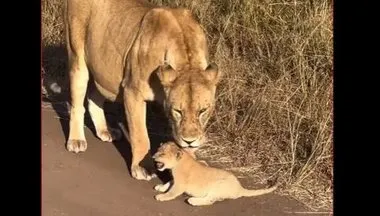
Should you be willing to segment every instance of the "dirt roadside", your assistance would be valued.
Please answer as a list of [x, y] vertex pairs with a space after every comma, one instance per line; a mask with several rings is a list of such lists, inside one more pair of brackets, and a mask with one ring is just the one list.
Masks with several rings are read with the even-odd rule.
[[98, 140], [88, 128], [85, 129], [86, 137], [89, 144], [87, 151], [81, 154], [75, 154], [67, 152], [64, 145], [65, 141], [65, 130], [62, 124], [68, 124], [67, 120], [59, 118], [56, 111], [48, 106], [44, 106], [42, 112], [42, 216], [85, 216], [89, 215], [96, 216], [122, 216], [131, 215], [135, 216], [146, 215], [255, 215], [259, 216], [300, 215], [310, 215], [306, 213], [294, 213], [307, 211], [301, 204], [291, 199], [273, 194], [252, 198], [242, 198], [235, 200], [228, 200], [216, 203], [212, 206], [202, 207], [192, 207], [185, 202], [186, 197], [182, 196], [172, 201], [164, 202], [157, 202], [153, 197], [157, 192], [153, 190], [155, 184], [160, 183], [160, 179], [155, 179], [149, 182], [135, 180], [131, 178], [121, 148], [117, 146], [121, 144], [104, 143]]

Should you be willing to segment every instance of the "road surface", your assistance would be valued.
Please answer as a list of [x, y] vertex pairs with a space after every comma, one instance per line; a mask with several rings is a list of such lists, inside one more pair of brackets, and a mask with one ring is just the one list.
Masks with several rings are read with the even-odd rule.
[[128, 144], [124, 141], [115, 144], [102, 142], [95, 137], [91, 130], [84, 128], [89, 147], [85, 153], [76, 154], [67, 152], [64, 145], [66, 138], [68, 119], [64, 117], [59, 118], [60, 109], [54, 109], [47, 103], [43, 101], [42, 115], [42, 216], [147, 216], [152, 215], [163, 216], [170, 215], [181, 216], [192, 215], [196, 216], [205, 215], [225, 215], [230, 216], [234, 215], [267, 216], [298, 215], [309, 215], [295, 212], [307, 211], [301, 204], [291, 199], [274, 194], [269, 194], [252, 198], [243, 198], [218, 202], [211, 206], [199, 207], [192, 207], [185, 202], [187, 196], [183, 195], [174, 200], [165, 202], [155, 201], [154, 196], [157, 192], [153, 190], [154, 185], [161, 182], [158, 178], [148, 182], [135, 180], [130, 177], [125, 157]]

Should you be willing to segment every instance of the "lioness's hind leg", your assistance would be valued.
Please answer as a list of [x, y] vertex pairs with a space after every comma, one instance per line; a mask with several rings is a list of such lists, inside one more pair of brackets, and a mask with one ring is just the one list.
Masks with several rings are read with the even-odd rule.
[[121, 132], [119, 129], [115, 128], [110, 128], [107, 124], [103, 107], [105, 100], [105, 99], [95, 88], [90, 94], [90, 96], [88, 100], [88, 108], [90, 115], [95, 127], [98, 138], [106, 142], [110, 142], [119, 140], [122, 136]]

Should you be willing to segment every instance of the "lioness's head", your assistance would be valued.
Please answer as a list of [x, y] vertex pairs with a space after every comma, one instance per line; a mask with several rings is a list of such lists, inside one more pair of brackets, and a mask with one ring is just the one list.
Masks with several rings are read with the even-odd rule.
[[179, 145], [183, 147], [199, 147], [205, 137], [204, 130], [209, 119], [214, 109], [215, 99], [215, 90], [220, 78], [220, 73], [216, 64], [211, 63], [205, 70], [196, 69], [174, 70], [171, 66], [166, 64], [158, 68], [157, 74], [164, 88], [166, 98], [164, 103], [164, 107], [171, 124], [174, 138]]
[[175, 167], [181, 158], [183, 154], [183, 150], [178, 147], [174, 142], [166, 142], [159, 147], [157, 151], [152, 157], [155, 160], [157, 169], [160, 171], [162, 171], [166, 169], [171, 169]]

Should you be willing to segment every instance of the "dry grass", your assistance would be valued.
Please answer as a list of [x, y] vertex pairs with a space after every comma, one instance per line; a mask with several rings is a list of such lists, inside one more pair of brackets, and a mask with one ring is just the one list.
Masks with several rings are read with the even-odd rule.
[[[225, 73], [218, 90], [217, 110], [208, 128], [211, 140], [204, 149], [200, 150], [200, 156], [207, 156], [213, 162], [222, 164], [224, 168], [236, 171], [242, 176], [252, 177], [254, 181], [263, 182], [277, 175], [284, 184], [281, 193], [291, 195], [315, 210], [325, 209], [332, 211], [332, 181], [333, 177], [332, 158], [332, 63], [333, 46], [332, 29], [332, 2], [328, 0], [301, 1], [291, 0], [151, 0], [159, 5], [176, 6], [183, 6], [192, 10], [207, 32], [210, 46], [211, 56]], [[62, 3], [57, 0], [43, 0], [43, 44], [47, 47], [61, 47], [63, 42], [62, 31], [62, 20], [58, 13]], [[48, 76], [62, 77], [62, 71], [66, 64], [45, 51], [43, 64]]]

